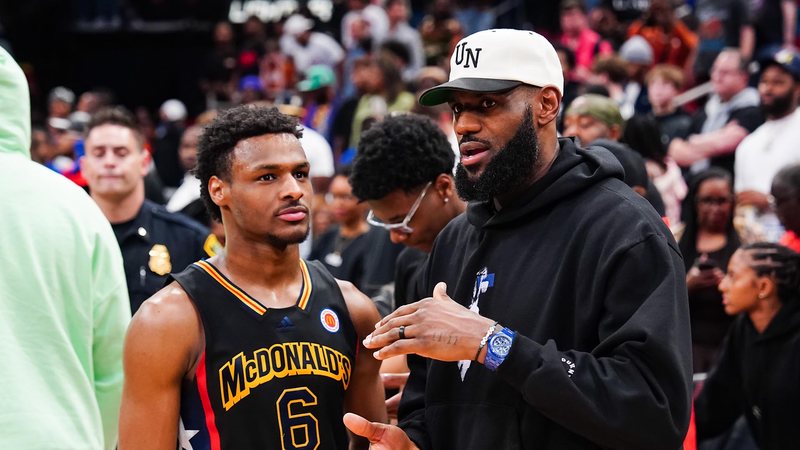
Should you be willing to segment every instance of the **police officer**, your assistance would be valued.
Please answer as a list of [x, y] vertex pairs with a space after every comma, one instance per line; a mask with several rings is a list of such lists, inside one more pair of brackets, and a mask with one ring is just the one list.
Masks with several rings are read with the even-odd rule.
[[145, 199], [144, 178], [148, 171], [151, 161], [149, 153], [144, 149], [143, 138], [131, 114], [120, 106], [99, 111], [90, 121], [85, 142], [86, 154], [81, 160], [81, 169], [90, 189], [90, 194], [111, 224], [122, 251], [132, 313], [136, 311], [143, 301], [162, 287], [168, 273], [180, 271], [193, 262], [214, 255], [219, 244], [215, 237], [203, 226], [184, 216], [167, 212], [164, 207]]

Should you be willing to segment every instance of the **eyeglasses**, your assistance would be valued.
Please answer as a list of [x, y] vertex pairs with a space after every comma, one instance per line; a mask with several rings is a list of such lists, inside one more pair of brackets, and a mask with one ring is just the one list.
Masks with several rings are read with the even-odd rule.
[[733, 199], [730, 195], [725, 197], [697, 197], [697, 203], [702, 205], [713, 206], [722, 206], [730, 203]]
[[383, 228], [389, 231], [398, 231], [405, 234], [409, 234], [413, 233], [414, 229], [408, 225], [413, 218], [428, 190], [432, 183], [433, 182], [428, 182], [423, 190], [410, 209], [408, 213], [402, 221], [398, 223], [387, 224], [374, 217], [373, 210], [370, 210], [367, 217], [367, 221], [369, 224]]

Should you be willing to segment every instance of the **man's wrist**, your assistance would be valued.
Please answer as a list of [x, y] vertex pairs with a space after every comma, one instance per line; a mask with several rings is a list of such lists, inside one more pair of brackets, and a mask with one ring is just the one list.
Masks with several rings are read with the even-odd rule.
[[512, 330], [508, 328], [502, 328], [496, 332], [490, 337], [486, 347], [486, 353], [484, 357], [483, 363], [486, 368], [492, 371], [496, 371], [505, 360], [510, 353], [511, 347], [515, 339], [516, 333]]

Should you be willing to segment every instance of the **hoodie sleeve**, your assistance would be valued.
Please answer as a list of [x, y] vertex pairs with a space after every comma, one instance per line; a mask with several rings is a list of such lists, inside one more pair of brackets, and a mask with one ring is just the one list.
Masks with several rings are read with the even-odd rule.
[[104, 448], [113, 449], [117, 442], [119, 413], [123, 381], [122, 352], [126, 329], [131, 317], [129, 300], [126, 287], [121, 254], [110, 227], [97, 237], [94, 257], [95, 289], [93, 312], [94, 321], [92, 353], [95, 397], [100, 413], [103, 428]]
[[681, 258], [662, 236], [654, 234], [612, 256], [606, 270], [598, 265], [598, 273], [608, 279], [602, 299], [603, 313], [598, 331], [599, 343], [590, 353], [558, 348], [558, 343], [551, 340], [541, 343], [518, 334], [507, 358], [497, 373], [510, 385], [518, 388], [526, 402], [560, 425], [604, 447], [616, 449], [677, 449], [682, 443], [689, 423], [691, 388], [691, 354], [687, 296]]

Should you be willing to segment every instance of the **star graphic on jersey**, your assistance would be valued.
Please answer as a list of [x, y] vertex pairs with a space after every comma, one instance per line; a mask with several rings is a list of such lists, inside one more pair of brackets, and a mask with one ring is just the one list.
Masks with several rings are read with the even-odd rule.
[[180, 419], [178, 436], [179, 438], [180, 450], [194, 450], [190, 442], [190, 441], [195, 435], [199, 433], [199, 430], [186, 430], [183, 422], [182, 418]]

